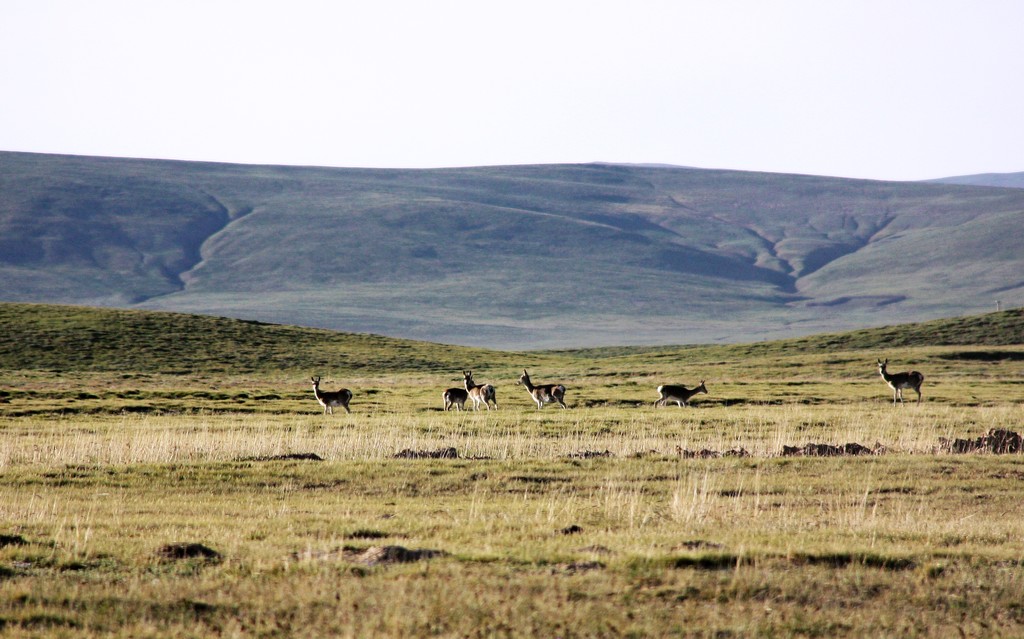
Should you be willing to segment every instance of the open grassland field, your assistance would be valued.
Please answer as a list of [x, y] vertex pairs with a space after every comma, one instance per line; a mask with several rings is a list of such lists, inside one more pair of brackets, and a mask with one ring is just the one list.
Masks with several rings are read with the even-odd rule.
[[[975, 439], [996, 428], [1024, 433], [1024, 314], [1020, 310], [938, 322], [750, 345], [509, 353], [183, 315], [28, 305], [0, 305], [0, 634], [7, 636], [352, 636], [819, 636], [1021, 636], [1024, 632], [1024, 462], [1020, 453], [952, 452], [940, 440]], [[498, 411], [443, 412], [440, 394], [467, 371], [497, 387]], [[888, 357], [891, 371], [922, 371], [924, 403], [908, 390], [905, 405], [895, 407], [874, 363]], [[525, 366], [536, 383], [562, 382], [570, 409], [536, 408], [516, 381]], [[694, 396], [691, 407], [653, 407], [659, 383], [697, 384], [705, 378], [709, 393]], [[323, 415], [308, 381], [321, 375], [324, 390], [352, 389], [352, 414]], [[824, 457], [783, 453], [810, 444], [862, 444], [871, 454]]]

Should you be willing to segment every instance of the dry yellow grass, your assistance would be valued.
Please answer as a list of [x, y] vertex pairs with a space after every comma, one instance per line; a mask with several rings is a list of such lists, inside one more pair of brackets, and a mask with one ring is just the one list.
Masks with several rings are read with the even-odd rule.
[[[416, 410], [340, 415], [225, 414], [27, 417], [0, 420], [0, 519], [17, 542], [0, 547], [0, 623], [15, 636], [324, 636], [582, 636], [749, 635], [856, 636], [885, 634], [943, 636], [958, 625], [967, 634], [1014, 634], [1024, 629], [1022, 611], [1020, 456], [936, 454], [938, 436], [966, 436], [1013, 423], [1020, 416], [1017, 404], [967, 407], [934, 403], [900, 408], [864, 402], [841, 405], [707, 405], [690, 409], [607, 408], [450, 413]], [[781, 445], [848, 441], [884, 444], [886, 455], [843, 458], [780, 458]], [[160, 546], [179, 541], [202, 543], [223, 555], [219, 561], [161, 559]], [[440, 551], [434, 559], [395, 564], [369, 562], [387, 546]], [[677, 450], [744, 448], [752, 456], [688, 460]], [[462, 459], [395, 459], [401, 449], [434, 450], [454, 446]], [[325, 460], [260, 460], [311, 452]]]
[[[896, 407], [874, 369], [874, 350], [838, 350], [813, 343], [589, 353], [502, 354], [491, 367], [465, 363], [498, 388], [499, 411], [443, 413], [439, 391], [458, 382], [458, 366], [434, 370], [424, 363], [440, 348], [417, 343], [418, 366], [401, 371], [402, 348], [362, 338], [361, 363], [376, 362], [388, 370], [261, 370], [258, 348], [248, 355], [246, 372], [173, 369], [167, 359], [144, 371], [119, 369], [123, 357], [146, 364], [153, 358], [109, 349], [108, 368], [3, 369], [0, 379], [0, 633], [13, 637], [382, 636], [498, 637], [795, 636], [1018, 636], [1024, 634], [1024, 550], [1021, 454], [951, 454], [937, 450], [940, 438], [975, 438], [997, 427], [1023, 432], [1024, 347], [1016, 346], [929, 346], [903, 350], [898, 360], [926, 372], [925, 402]], [[538, 380], [566, 383], [571, 410], [536, 409], [514, 379], [526, 364]], [[352, 414], [322, 415], [308, 384], [309, 373], [324, 374], [325, 386], [353, 388]], [[652, 407], [658, 383], [693, 383], [706, 377], [709, 391], [687, 409]], [[826, 458], [781, 456], [784, 446], [859, 443], [885, 454]], [[199, 544], [217, 556], [174, 558], [167, 545]], [[404, 459], [397, 452], [450, 450], [458, 458]], [[743, 455], [701, 458], [702, 450]], [[270, 342], [283, 362], [287, 345]]]
[[404, 449], [425, 450], [454, 446], [462, 456], [516, 460], [557, 458], [584, 451], [609, 452], [616, 457], [650, 455], [675, 456], [681, 450], [743, 451], [760, 458], [781, 455], [784, 446], [802, 446], [810, 442], [836, 444], [859, 443], [870, 448], [880, 445], [891, 453], [922, 454], [935, 452], [940, 438], [976, 437], [994, 428], [1013, 427], [1019, 422], [1020, 406], [1014, 402], [976, 408], [935, 403], [894, 408], [883, 404], [807, 405], [802, 404], [718, 406], [687, 408], [599, 408], [563, 411], [512, 408], [499, 411], [377, 413], [328, 416], [318, 414], [314, 402], [308, 415], [199, 413], [187, 415], [115, 415], [0, 418], [5, 444], [0, 450], [0, 470], [18, 465], [59, 466], [74, 464], [115, 464], [209, 462], [309, 452], [331, 461], [385, 459]]

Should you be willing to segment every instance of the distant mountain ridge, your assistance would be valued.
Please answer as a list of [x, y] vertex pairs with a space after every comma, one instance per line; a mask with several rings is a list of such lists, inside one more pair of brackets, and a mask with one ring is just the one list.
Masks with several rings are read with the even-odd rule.
[[949, 177], [932, 180], [929, 182], [938, 183], [980, 186], [988, 186], [1006, 188], [1024, 188], [1024, 172], [1018, 172], [1016, 173], [990, 173]]
[[63, 156], [0, 152], [0, 300], [82, 304], [181, 311], [486, 347], [522, 349], [638, 344], [671, 344], [776, 338], [961, 315], [1022, 305], [1024, 254], [1018, 234], [1024, 215], [1024, 190], [959, 184], [890, 182], [702, 169], [603, 164], [400, 170], [259, 166]]

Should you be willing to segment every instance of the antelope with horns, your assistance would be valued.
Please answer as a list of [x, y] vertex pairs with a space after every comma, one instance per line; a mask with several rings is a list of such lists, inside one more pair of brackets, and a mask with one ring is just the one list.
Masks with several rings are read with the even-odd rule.
[[916, 391], [918, 398], [917, 402], [921, 403], [922, 399], [921, 386], [924, 380], [924, 376], [920, 372], [914, 371], [889, 374], [886, 369], [888, 361], [887, 359], [883, 361], [878, 358], [877, 362], [879, 374], [894, 392], [894, 399], [893, 404], [896, 405], [897, 399], [902, 405], [903, 401], [902, 389], [911, 389]]
[[692, 389], [688, 389], [684, 386], [678, 385], [662, 385], [656, 388], [660, 396], [658, 400], [654, 402], [654, 406], [665, 406], [668, 402], [672, 401], [676, 402], [679, 407], [685, 405], [689, 406], [689, 402], [690, 398], [699, 393], [707, 394], [707, 390], [705, 386], [705, 380], [701, 380], [699, 385]]
[[557, 402], [563, 409], [568, 408], [564, 402], [565, 389], [564, 385], [558, 384], [549, 384], [534, 387], [525, 368], [517, 384], [525, 386], [531, 397], [536, 404], [538, 409], [542, 409], [545, 403]]
[[324, 414], [333, 414], [333, 407], [340, 406], [344, 408], [350, 414], [349, 403], [352, 397], [352, 391], [343, 388], [334, 392], [329, 392], [321, 391], [319, 387], [321, 377], [311, 377], [314, 394], [319, 404], [324, 407]]
[[481, 403], [489, 410], [492, 401], [497, 410], [496, 391], [494, 386], [490, 384], [476, 385], [472, 378], [472, 371], [463, 371], [465, 388], [468, 394], [469, 399], [473, 401], [473, 409], [477, 411]]

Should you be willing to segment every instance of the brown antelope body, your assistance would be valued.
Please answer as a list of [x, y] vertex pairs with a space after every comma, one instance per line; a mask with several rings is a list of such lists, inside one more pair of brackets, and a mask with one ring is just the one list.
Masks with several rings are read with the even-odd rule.
[[922, 399], [921, 386], [924, 380], [924, 376], [920, 372], [914, 371], [892, 374], [888, 373], [886, 369], [888, 360], [883, 361], [877, 359], [878, 371], [881, 376], [888, 385], [894, 392], [894, 399], [893, 404], [896, 405], [897, 399], [902, 405], [903, 401], [902, 389], [911, 389], [915, 391], [918, 397], [917, 402], [921, 403]]
[[564, 401], [564, 397], [566, 390], [564, 386], [560, 384], [550, 384], [535, 386], [532, 383], [525, 368], [522, 375], [517, 383], [524, 386], [528, 391], [531, 397], [536, 404], [538, 409], [542, 409], [545, 403], [558, 403], [563, 409], [567, 407]]
[[444, 410], [447, 411], [454, 407], [458, 410], [464, 410], [464, 405], [469, 397], [468, 391], [462, 388], [449, 388], [444, 391], [442, 395], [444, 406]]
[[699, 385], [693, 389], [689, 389], [684, 386], [678, 385], [662, 385], [656, 388], [660, 396], [658, 400], [654, 402], [654, 406], [665, 406], [667, 402], [674, 401], [680, 408], [684, 405], [689, 405], [690, 398], [699, 393], [707, 394], [707, 390], [705, 386], [705, 380], [701, 380]]
[[344, 408], [350, 414], [349, 403], [352, 397], [352, 392], [345, 388], [332, 392], [321, 391], [319, 387], [321, 377], [311, 377], [314, 394], [319, 404], [324, 407], [324, 414], [333, 414], [333, 407], [340, 406]]
[[463, 371], [465, 388], [469, 398], [473, 403], [473, 409], [478, 410], [480, 404], [483, 404], [490, 411], [492, 401], [497, 410], [496, 391], [494, 386], [490, 384], [476, 385], [472, 378], [472, 371]]

